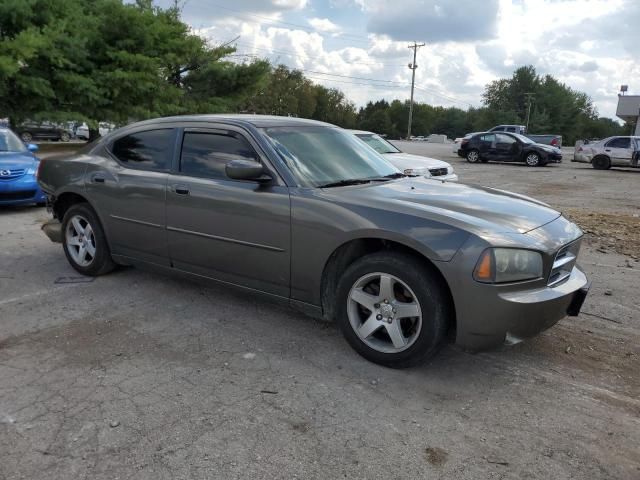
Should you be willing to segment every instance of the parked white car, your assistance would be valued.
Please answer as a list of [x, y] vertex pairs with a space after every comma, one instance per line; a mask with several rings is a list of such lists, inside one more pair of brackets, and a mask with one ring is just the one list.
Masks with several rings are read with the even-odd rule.
[[608, 169], [613, 166], [640, 167], [637, 162], [638, 155], [637, 154], [640, 150], [640, 136], [617, 136], [613, 137], [609, 137], [594, 143], [580, 145], [576, 145], [573, 162], [591, 163], [594, 169]]
[[397, 168], [407, 175], [423, 176], [440, 180], [457, 181], [459, 177], [454, 172], [453, 168], [449, 163], [439, 160], [427, 157], [405, 153], [380, 136], [372, 132], [357, 130], [350, 130], [354, 135], [363, 141], [387, 159]]
[[[89, 140], [89, 129], [87, 124], [84, 123], [78, 127], [76, 131], [76, 137], [80, 139]], [[114, 125], [104, 122], [99, 122], [99, 132], [100, 136], [104, 136], [114, 129], [115, 127]]]

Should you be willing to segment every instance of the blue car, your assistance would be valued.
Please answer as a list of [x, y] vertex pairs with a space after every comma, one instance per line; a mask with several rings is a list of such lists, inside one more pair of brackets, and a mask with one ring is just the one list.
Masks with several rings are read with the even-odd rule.
[[39, 186], [36, 177], [39, 160], [33, 153], [39, 149], [35, 144], [26, 145], [9, 129], [0, 127], [0, 206], [11, 205], [25, 205], [30, 204], [45, 205], [46, 197]]

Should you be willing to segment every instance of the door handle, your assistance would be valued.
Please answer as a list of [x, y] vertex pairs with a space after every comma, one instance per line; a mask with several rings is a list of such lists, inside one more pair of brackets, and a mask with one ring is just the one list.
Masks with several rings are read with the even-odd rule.
[[605, 149], [606, 152], [610, 152], [612, 150], [609, 149]]
[[101, 174], [93, 174], [91, 178], [92, 183], [105, 183], [105, 177]]
[[173, 192], [179, 195], [189, 195], [190, 192], [187, 186], [183, 185], [173, 185], [172, 188]]

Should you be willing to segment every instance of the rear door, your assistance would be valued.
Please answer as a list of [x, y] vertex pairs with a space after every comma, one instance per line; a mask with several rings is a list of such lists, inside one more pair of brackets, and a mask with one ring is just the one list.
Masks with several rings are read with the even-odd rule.
[[151, 127], [141, 128], [117, 138], [105, 147], [103, 164], [91, 164], [86, 174], [89, 197], [97, 211], [106, 230], [112, 253], [162, 265], [169, 265], [166, 231], [166, 210], [165, 199], [168, 174], [175, 153], [177, 128]]
[[608, 154], [613, 165], [630, 165], [633, 152], [630, 137], [618, 137], [608, 141], [605, 145], [605, 153]]
[[[290, 293], [290, 202], [288, 188], [279, 178], [254, 140], [240, 128], [223, 125], [209, 128], [185, 128], [182, 134], [181, 151], [175, 173], [170, 176], [167, 188], [167, 227], [169, 250], [173, 266], [179, 269], [288, 298]], [[225, 165], [234, 158], [262, 162], [273, 180], [267, 183], [229, 179], [225, 173]]]
[[495, 146], [496, 138], [496, 134], [492, 133], [481, 135], [479, 137], [479, 149], [481, 157], [482, 157], [488, 160], [496, 160], [496, 151]]

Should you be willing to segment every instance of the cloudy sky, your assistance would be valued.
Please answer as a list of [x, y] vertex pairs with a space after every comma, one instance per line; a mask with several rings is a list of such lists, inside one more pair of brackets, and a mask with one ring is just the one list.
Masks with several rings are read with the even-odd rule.
[[[480, 105], [480, 96], [485, 85], [492, 80], [510, 75], [516, 67], [532, 63], [540, 73], [550, 73], [573, 88], [588, 93], [594, 101], [601, 115], [614, 117], [619, 86], [629, 83], [630, 93], [640, 94], [640, 0], [239, 0], [181, 0], [184, 20], [213, 43], [225, 43], [237, 38], [237, 54], [264, 58], [303, 70], [308, 78], [325, 86], [341, 88], [358, 106], [371, 99], [408, 99], [411, 73], [407, 65], [412, 59], [408, 45], [414, 41], [427, 44], [418, 51], [416, 78], [416, 100], [437, 105], [467, 107]], [[156, 0], [161, 7], [171, 4], [174, 0]]]

